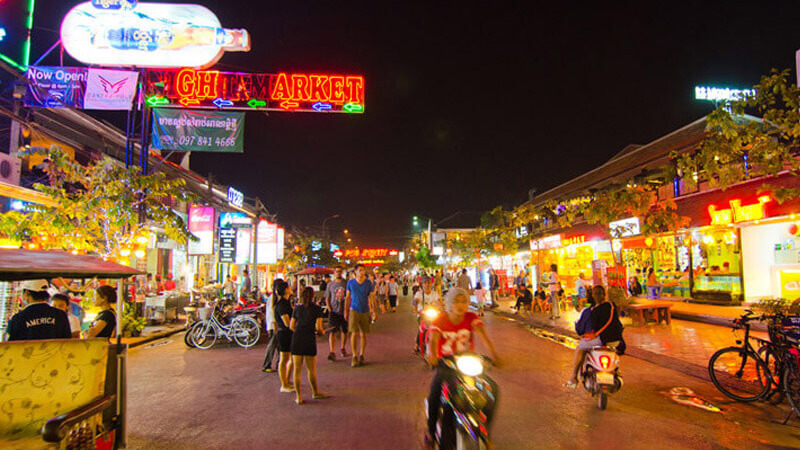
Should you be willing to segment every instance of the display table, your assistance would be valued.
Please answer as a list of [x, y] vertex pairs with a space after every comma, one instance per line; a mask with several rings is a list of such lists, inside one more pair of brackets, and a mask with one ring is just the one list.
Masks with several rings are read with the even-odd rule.
[[672, 306], [672, 302], [659, 302], [649, 302], [645, 304], [632, 304], [628, 306], [628, 310], [632, 317], [634, 326], [644, 326], [648, 320], [661, 324], [662, 320], [668, 325], [671, 323], [671, 314], [670, 309]]

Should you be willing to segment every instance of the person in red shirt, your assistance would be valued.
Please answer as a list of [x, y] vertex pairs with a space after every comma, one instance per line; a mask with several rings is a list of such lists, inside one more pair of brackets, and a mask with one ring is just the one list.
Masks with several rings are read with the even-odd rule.
[[439, 362], [442, 358], [457, 355], [461, 353], [474, 351], [474, 333], [478, 334], [488, 349], [494, 362], [498, 365], [499, 361], [493, 345], [487, 334], [481, 319], [476, 313], [469, 311], [469, 294], [463, 289], [455, 287], [448, 290], [444, 300], [446, 314], [441, 314], [432, 322], [430, 330], [430, 338], [427, 351], [427, 361], [433, 366], [438, 367], [432, 382], [428, 399], [428, 430], [425, 436], [425, 444], [429, 447], [433, 447], [435, 428], [441, 402], [442, 384], [454, 376], [452, 368]]
[[164, 283], [164, 287], [163, 287], [165, 291], [172, 291], [176, 289], [176, 284], [173, 278], [173, 274], [171, 272], [167, 274], [167, 279]]

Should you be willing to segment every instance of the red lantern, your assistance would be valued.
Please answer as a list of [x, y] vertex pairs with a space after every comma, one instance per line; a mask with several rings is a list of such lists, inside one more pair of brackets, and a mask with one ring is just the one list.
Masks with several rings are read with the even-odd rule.
[[798, 232], [798, 228], [797, 224], [793, 223], [789, 226], [789, 230], [788, 230], [791, 235], [796, 235]]

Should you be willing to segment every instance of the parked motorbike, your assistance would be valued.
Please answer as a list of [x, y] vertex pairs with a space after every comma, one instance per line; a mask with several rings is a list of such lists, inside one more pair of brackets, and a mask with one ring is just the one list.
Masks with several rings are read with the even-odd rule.
[[[473, 353], [465, 353], [455, 356], [444, 357], [441, 362], [453, 370], [454, 376], [444, 382], [441, 395], [441, 404], [434, 438], [440, 450], [459, 449], [485, 449], [490, 447], [489, 427], [498, 399], [499, 389], [495, 381], [484, 372], [490, 362], [489, 359]], [[428, 413], [427, 398], [424, 402], [426, 418]]]
[[618, 370], [619, 362], [619, 356], [615, 348], [602, 346], [596, 347], [586, 353], [582, 367], [579, 373], [579, 381], [590, 394], [597, 397], [598, 406], [601, 410], [605, 410], [607, 406], [608, 396], [618, 391], [622, 386], [623, 382]]

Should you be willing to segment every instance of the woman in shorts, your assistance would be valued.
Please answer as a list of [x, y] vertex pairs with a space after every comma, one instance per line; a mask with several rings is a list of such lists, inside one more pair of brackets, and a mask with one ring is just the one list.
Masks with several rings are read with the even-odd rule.
[[312, 398], [319, 399], [327, 397], [324, 393], [320, 392], [317, 385], [316, 368], [316, 357], [317, 353], [316, 342], [316, 334], [324, 334], [322, 322], [323, 312], [321, 308], [313, 302], [314, 294], [313, 288], [307, 287], [302, 291], [298, 304], [294, 310], [289, 328], [293, 331], [291, 342], [291, 351], [294, 368], [293, 378], [296, 395], [296, 403], [299, 405], [304, 403], [301, 392], [301, 372], [303, 363], [305, 363], [312, 392]]

